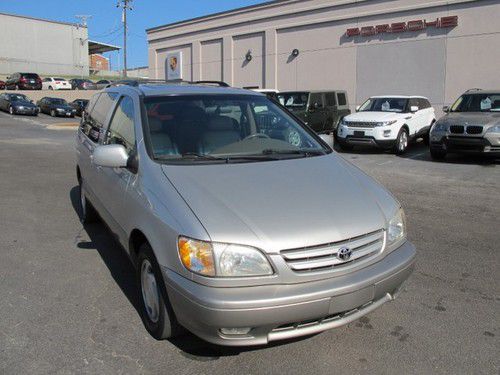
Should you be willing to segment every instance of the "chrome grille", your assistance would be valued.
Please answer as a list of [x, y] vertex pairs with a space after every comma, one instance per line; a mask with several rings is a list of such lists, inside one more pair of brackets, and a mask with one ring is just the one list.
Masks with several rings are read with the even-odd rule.
[[[352, 265], [359, 262], [373, 257], [380, 253], [384, 246], [384, 230], [379, 230], [374, 232], [339, 242], [331, 243], [318, 246], [298, 249], [284, 250], [279, 252], [289, 267], [296, 272], [312, 272], [340, 268], [347, 265]], [[340, 249], [345, 247], [349, 248], [352, 252], [350, 258], [346, 261], [340, 259], [337, 255]]]
[[481, 126], [467, 126], [466, 131], [467, 134], [472, 134], [474, 135], [481, 134], [483, 130], [483, 127]]
[[463, 134], [464, 132], [464, 126], [460, 125], [451, 125], [450, 128], [450, 133], [455, 134]]
[[373, 128], [375, 127], [377, 123], [375, 122], [366, 122], [348, 121], [350, 122], [346, 122], [347, 127], [364, 128]]

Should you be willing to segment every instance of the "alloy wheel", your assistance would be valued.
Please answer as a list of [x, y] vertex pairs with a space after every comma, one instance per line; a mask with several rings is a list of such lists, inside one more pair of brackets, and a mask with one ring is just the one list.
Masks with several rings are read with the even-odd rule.
[[404, 130], [400, 135], [398, 147], [400, 152], [402, 152], [407, 149], [408, 143], [408, 136], [406, 132]]

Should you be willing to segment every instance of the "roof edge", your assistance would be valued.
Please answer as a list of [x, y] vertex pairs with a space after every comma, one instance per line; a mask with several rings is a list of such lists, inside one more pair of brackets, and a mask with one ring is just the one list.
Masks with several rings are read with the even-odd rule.
[[247, 6], [241, 7], [219, 12], [209, 14], [201, 16], [175, 22], [157, 26], [151, 28], [145, 29], [146, 33], [148, 33], [185, 24], [204, 20], [216, 17], [227, 15], [234, 13], [243, 12], [275, 5], [279, 4], [299, 0], [269, 0], [261, 3]]
[[0, 12], [0, 16], [9, 16], [19, 18], [29, 19], [32, 20], [45, 22], [64, 25], [82, 28], [88, 29], [88, 27], [77, 23], [65, 22], [61, 21], [57, 21], [41, 18], [16, 14], [7, 13], [3, 12]]

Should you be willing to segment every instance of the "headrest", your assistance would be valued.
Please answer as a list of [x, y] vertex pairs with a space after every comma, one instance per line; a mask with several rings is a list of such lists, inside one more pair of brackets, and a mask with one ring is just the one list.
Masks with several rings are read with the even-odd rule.
[[235, 130], [234, 124], [234, 120], [232, 118], [225, 116], [212, 116], [209, 120], [208, 125], [208, 129], [214, 131], [224, 131]]
[[149, 128], [150, 132], [158, 132], [162, 130], [162, 121], [156, 117], [149, 117]]

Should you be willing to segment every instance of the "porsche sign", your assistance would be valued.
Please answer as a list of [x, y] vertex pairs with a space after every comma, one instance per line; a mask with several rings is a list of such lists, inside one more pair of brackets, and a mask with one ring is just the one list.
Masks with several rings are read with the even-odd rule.
[[450, 28], [458, 26], [458, 16], [447, 16], [431, 20], [415, 20], [404, 22], [397, 22], [389, 24], [383, 24], [351, 28], [347, 29], [346, 36], [350, 37], [361, 36], [371, 36], [386, 33], [393, 33], [410, 32], [424, 30], [428, 28]]

